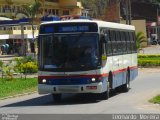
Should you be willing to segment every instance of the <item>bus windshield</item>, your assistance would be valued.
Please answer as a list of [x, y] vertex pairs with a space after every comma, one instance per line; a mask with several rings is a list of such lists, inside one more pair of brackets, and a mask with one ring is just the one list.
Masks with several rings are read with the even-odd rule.
[[40, 53], [42, 59], [40, 60], [41, 62], [40, 67], [45, 70], [72, 71], [86, 70], [90, 70], [95, 69], [100, 66], [99, 54], [98, 45], [98, 38], [99, 40], [98, 34], [88, 33], [81, 33], [79, 34], [63, 34], [45, 35], [40, 37], [40, 41], [41, 47]]

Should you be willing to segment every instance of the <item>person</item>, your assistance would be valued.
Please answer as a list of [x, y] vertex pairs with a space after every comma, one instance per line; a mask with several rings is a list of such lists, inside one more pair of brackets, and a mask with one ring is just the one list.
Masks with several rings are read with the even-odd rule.
[[94, 65], [98, 62], [97, 59], [98, 59], [96, 51], [97, 50], [93, 47], [88, 47], [85, 51], [85, 57], [87, 57], [91, 64]]
[[4, 43], [1, 47], [1, 50], [3, 56], [5, 53], [5, 46]]
[[5, 49], [7, 55], [9, 51], [9, 44], [5, 44]]

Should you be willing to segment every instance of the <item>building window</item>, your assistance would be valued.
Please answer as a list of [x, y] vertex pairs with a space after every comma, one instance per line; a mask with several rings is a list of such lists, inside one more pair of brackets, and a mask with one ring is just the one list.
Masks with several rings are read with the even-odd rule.
[[27, 27], [27, 30], [31, 30], [31, 27]]
[[69, 10], [63, 10], [63, 15], [69, 15]]
[[60, 1], [58, 0], [46, 0], [46, 2], [54, 2], [58, 3]]
[[59, 15], [59, 10], [57, 8], [56, 11], [55, 15]]

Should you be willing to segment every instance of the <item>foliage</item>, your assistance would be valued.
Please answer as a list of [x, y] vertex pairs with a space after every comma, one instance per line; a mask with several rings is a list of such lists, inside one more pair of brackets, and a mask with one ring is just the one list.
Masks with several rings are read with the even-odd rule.
[[151, 59], [155, 58], [159, 58], [160, 60], [160, 55], [158, 54], [148, 55], [140, 54], [139, 53], [138, 58], [153, 58]]
[[24, 64], [21, 64], [20, 67], [21, 68], [23, 73], [36, 73], [38, 70], [38, 68], [35, 62], [28, 62]]
[[152, 66], [160, 66], [160, 55], [138, 55], [138, 65], [141, 66], [145, 67]]
[[32, 31], [33, 37], [34, 39], [34, 25], [33, 27], [34, 23], [35, 19], [36, 21], [36, 16], [38, 13], [40, 9], [41, 3], [39, 0], [34, 0], [36, 1], [32, 4], [24, 5], [22, 7], [23, 9], [18, 11], [16, 14], [16, 15], [19, 14], [23, 14], [27, 17], [31, 19], [30, 22], [32, 26]]
[[141, 48], [141, 44], [147, 41], [144, 39], [146, 39], [143, 32], [138, 32], [136, 35], [136, 43], [137, 49], [140, 49]]
[[152, 99], [148, 101], [155, 104], [160, 104], [160, 95], [157, 96]]
[[16, 64], [14, 67], [14, 70], [20, 73], [36, 73], [38, 70], [37, 63], [35, 59], [34, 59], [30, 56], [25, 56], [27, 57], [19, 58], [15, 58]]
[[[22, 14], [26, 16], [28, 18], [30, 18], [30, 22], [32, 27], [32, 32], [33, 40], [34, 40], [34, 24], [40, 23], [37, 21], [40, 21], [40, 17], [38, 20], [37, 16], [40, 9], [41, 3], [39, 0], [34, 0], [36, 1], [32, 4], [24, 5], [21, 7], [24, 8], [20, 10], [15, 14], [17, 15], [18, 14]], [[35, 44], [33, 42], [35, 41], [33, 41], [32, 40], [32, 44]], [[36, 50], [32, 51], [35, 52], [35, 51]]]
[[29, 92], [36, 91], [37, 83], [37, 78], [27, 78], [26, 80], [18, 79], [20, 78], [15, 78], [11, 81], [9, 81], [0, 79], [0, 92], [1, 90], [0, 98], [3, 98], [8, 96], [12, 96], [18, 94], [24, 93], [25, 92]]
[[90, 10], [90, 16], [94, 18], [97, 18], [103, 15], [105, 15], [106, 10], [109, 0], [79, 0], [81, 3], [82, 1], [82, 3], [84, 7], [85, 8]]
[[141, 66], [145, 67], [152, 66], [160, 66], [160, 60], [138, 60], [138, 65]]
[[160, 2], [160, 0], [155, 0], [152, 2], [159, 4]]
[[37, 13], [38, 13], [39, 7], [40, 9], [41, 4], [39, 0], [35, 0], [35, 2], [33, 4], [23, 5], [22, 6], [23, 9], [18, 11], [16, 14], [16, 15], [19, 14], [23, 14], [27, 16], [27, 17], [32, 19], [33, 21], [34, 19], [35, 18]]
[[3, 65], [3, 63], [1, 59], [0, 61], [0, 69], [2, 69]]
[[6, 64], [3, 66], [3, 74], [5, 74], [8, 80], [13, 80], [13, 76], [14, 70], [13, 71], [14, 66], [12, 61], [8, 61], [10, 62]]

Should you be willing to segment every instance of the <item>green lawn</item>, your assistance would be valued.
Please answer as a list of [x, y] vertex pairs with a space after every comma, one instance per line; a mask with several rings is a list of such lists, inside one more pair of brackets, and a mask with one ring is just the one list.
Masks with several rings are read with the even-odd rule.
[[0, 79], [0, 98], [2, 98], [15, 95], [20, 94], [27, 92], [31, 92], [37, 90], [37, 78], [29, 78], [25, 79], [15, 78], [11, 81], [9, 81], [2, 79]]
[[160, 104], [160, 95], [157, 96], [150, 100], [150, 102], [156, 104]]

